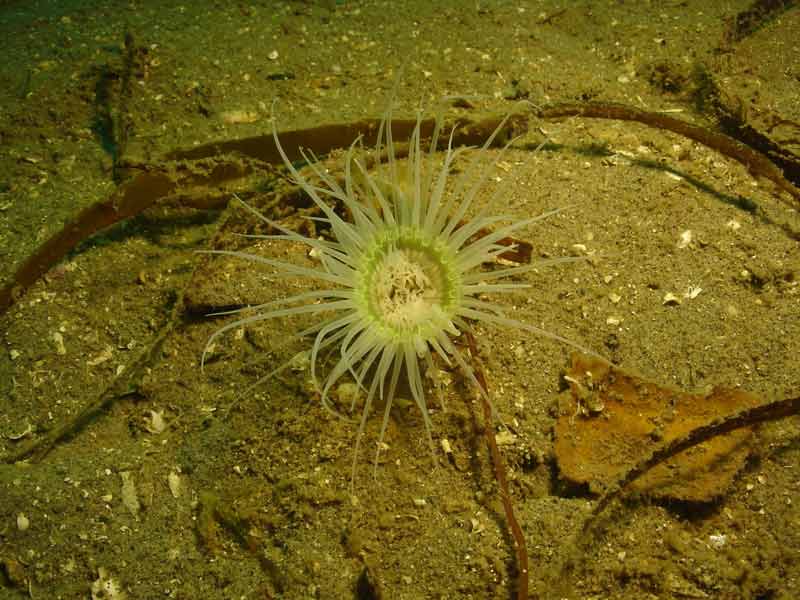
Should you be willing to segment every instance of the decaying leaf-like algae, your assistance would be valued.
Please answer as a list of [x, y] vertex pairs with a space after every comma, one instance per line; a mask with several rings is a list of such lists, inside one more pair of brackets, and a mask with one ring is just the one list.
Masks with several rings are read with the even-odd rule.
[[[645, 455], [655, 445], [670, 442], [714, 420], [718, 415], [731, 414], [763, 404], [763, 399], [744, 391], [716, 389], [707, 394], [686, 393], [647, 381], [596, 358], [574, 354], [567, 378], [571, 393], [562, 403], [555, 429], [555, 454], [561, 476], [574, 484], [584, 485], [597, 494], [614, 485], [625, 469]], [[630, 485], [632, 490], [655, 498], [691, 502], [710, 502], [725, 493], [736, 474], [743, 467], [749, 451], [750, 428], [743, 428], [710, 440], [705, 444], [684, 451], [654, 467]]]

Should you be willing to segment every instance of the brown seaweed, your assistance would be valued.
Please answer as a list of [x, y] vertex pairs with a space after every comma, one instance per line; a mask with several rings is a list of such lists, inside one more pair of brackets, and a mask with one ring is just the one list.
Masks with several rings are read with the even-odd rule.
[[[17, 268], [11, 279], [0, 290], [0, 315], [9, 309], [31, 285], [81, 243], [100, 231], [123, 220], [133, 217], [154, 206], [171, 202], [197, 208], [222, 208], [231, 196], [218, 188], [224, 184], [230, 185], [258, 170], [269, 174], [270, 165], [282, 162], [271, 134], [217, 143], [168, 154], [165, 160], [155, 165], [141, 164], [124, 161], [118, 165], [128, 176], [107, 199], [96, 203], [81, 211], [45, 242]], [[302, 148], [320, 155], [347, 146], [360, 135], [368, 138], [376, 134], [379, 120], [368, 120], [349, 124], [330, 125], [304, 130], [291, 131], [280, 134], [282, 144], [290, 159], [300, 158]], [[470, 145], [482, 143], [499, 125], [500, 119], [491, 118], [476, 122], [464, 120], [451, 123], [459, 128], [453, 144]], [[408, 139], [416, 120], [395, 120], [392, 131], [398, 141]], [[513, 132], [518, 120], [511, 120], [506, 126], [506, 135], [498, 135], [495, 143], [501, 143]], [[423, 122], [423, 132], [433, 128], [433, 119]]]
[[797, 0], [755, 0], [747, 9], [738, 13], [727, 20], [727, 26], [723, 36], [723, 44], [728, 45], [738, 42], [755, 32], [784, 12], [797, 5]]
[[[0, 315], [9, 309], [34, 282], [78, 245], [99, 231], [176, 196], [188, 206], [219, 207], [226, 197], [213, 187], [243, 178], [259, 165], [279, 164], [280, 157], [271, 134], [208, 144], [191, 149], [174, 151], [166, 155], [164, 165], [143, 165], [124, 161], [118, 166], [130, 175], [109, 198], [84, 209], [26, 259], [0, 291]], [[635, 121], [653, 127], [671, 131], [703, 144], [745, 165], [754, 176], [767, 178], [800, 203], [800, 191], [769, 158], [734, 138], [660, 113], [650, 112], [619, 104], [618, 103], [562, 103], [531, 109], [532, 116], [541, 119], [577, 117]], [[360, 135], [368, 142], [376, 136], [380, 120], [366, 120], [348, 124], [326, 125], [310, 129], [281, 133], [282, 144], [291, 160], [302, 157], [302, 148], [319, 155], [347, 146]], [[481, 144], [497, 127], [502, 119], [496, 117], [475, 121], [461, 118], [448, 125], [457, 128], [452, 142], [456, 145]], [[503, 132], [495, 138], [495, 143], [500, 144], [528, 129], [523, 113], [508, 120]], [[391, 123], [395, 140], [406, 140], [416, 124], [416, 120], [396, 120]], [[428, 136], [433, 127], [433, 119], [422, 122], [422, 134]]]
[[[492, 460], [494, 472], [500, 491], [500, 497], [508, 525], [514, 542], [514, 546], [519, 572], [517, 582], [516, 600], [528, 600], [529, 570], [527, 549], [524, 535], [515, 515], [508, 485], [506, 470], [498, 448], [494, 428], [494, 422], [491, 406], [485, 394], [479, 394], [482, 403], [484, 422], [484, 431]], [[466, 338], [472, 360], [472, 366], [476, 379], [483, 389], [488, 393], [488, 386], [482, 367], [477, 360], [478, 352], [476, 342], [471, 332], [467, 331]]]
[[[534, 109], [534, 116], [544, 119], [562, 118], [571, 116], [629, 121], [634, 121], [655, 128], [670, 131], [702, 144], [744, 165], [752, 175], [772, 181], [779, 189], [791, 195], [795, 202], [800, 203], [800, 189], [789, 180], [781, 169], [777, 166], [765, 155], [745, 143], [723, 133], [717, 132], [662, 113], [647, 111], [621, 104], [588, 102], [571, 104], [557, 104]], [[792, 204], [795, 209], [798, 205]]]

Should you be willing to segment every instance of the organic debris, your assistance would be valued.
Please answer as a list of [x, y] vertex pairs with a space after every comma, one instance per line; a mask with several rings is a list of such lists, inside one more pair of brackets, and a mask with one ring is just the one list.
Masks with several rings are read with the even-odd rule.
[[474, 370], [475, 378], [487, 394], [478, 394], [482, 403], [484, 422], [484, 430], [492, 461], [495, 477], [499, 487], [500, 497], [509, 529], [514, 542], [514, 549], [517, 561], [518, 572], [516, 596], [517, 600], [528, 600], [529, 572], [528, 556], [524, 534], [515, 515], [509, 490], [507, 472], [498, 448], [498, 444], [494, 431], [492, 409], [487, 398], [488, 386], [482, 366], [478, 360], [478, 351], [474, 336], [468, 329], [465, 335], [472, 360], [471, 365]]
[[[561, 403], [555, 434], [555, 451], [561, 475], [571, 483], [588, 486], [593, 493], [599, 493], [614, 484], [630, 465], [649, 453], [652, 448], [682, 437], [693, 430], [714, 420], [717, 416], [731, 414], [763, 404], [759, 397], [747, 392], [717, 389], [708, 394], [694, 394], [673, 390], [642, 379], [598, 359], [574, 353], [571, 367], [566, 377], [570, 385], [571, 396]], [[630, 485], [632, 489], [655, 498], [695, 502], [709, 502], [724, 494], [749, 455], [751, 428], [741, 428], [685, 450], [651, 469]]]

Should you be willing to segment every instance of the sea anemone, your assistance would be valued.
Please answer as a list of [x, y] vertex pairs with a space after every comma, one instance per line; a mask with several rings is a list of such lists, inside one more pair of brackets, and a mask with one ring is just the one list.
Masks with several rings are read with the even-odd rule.
[[[287, 169], [323, 215], [317, 220], [330, 229], [326, 239], [317, 239], [292, 231], [244, 205], [279, 234], [258, 237], [304, 243], [320, 261], [318, 269], [237, 251], [214, 251], [267, 265], [280, 273], [320, 281], [324, 286], [247, 309], [252, 313], [217, 330], [208, 340], [202, 360], [217, 337], [230, 329], [269, 319], [309, 313], [320, 320], [297, 335], [315, 336], [310, 351], [310, 371], [325, 408], [338, 415], [330, 400], [333, 385], [349, 373], [362, 392], [364, 401], [355, 442], [353, 474], [364, 429], [376, 397], [384, 401], [383, 419], [378, 440], [381, 448], [398, 382], [403, 382], [420, 412], [432, 450], [431, 420], [425, 394], [424, 371], [432, 368], [434, 354], [447, 364], [457, 366], [484, 395], [488, 394], [477, 381], [465, 352], [453, 340], [478, 321], [529, 331], [571, 344], [567, 339], [504, 315], [503, 306], [477, 296], [517, 291], [529, 285], [505, 280], [542, 266], [577, 259], [569, 256], [529, 264], [490, 269], [481, 268], [511, 249], [498, 242], [557, 211], [521, 220], [490, 214], [488, 208], [470, 213], [493, 168], [481, 165], [485, 152], [506, 124], [504, 120], [454, 177], [454, 163], [468, 148], [453, 148], [453, 130], [446, 141], [441, 118], [437, 118], [426, 149], [422, 150], [421, 113], [411, 134], [404, 165], [392, 136], [391, 107], [381, 121], [375, 147], [369, 151], [357, 139], [344, 155], [342, 183], [326, 171], [313, 156], [303, 155], [312, 174], [301, 173], [286, 156], [273, 123], [273, 138]], [[317, 377], [319, 353], [329, 346], [337, 350], [338, 360], [321, 380]]]

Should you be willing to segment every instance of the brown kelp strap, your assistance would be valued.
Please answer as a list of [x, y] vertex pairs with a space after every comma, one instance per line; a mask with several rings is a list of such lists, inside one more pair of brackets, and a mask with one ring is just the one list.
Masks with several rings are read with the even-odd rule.
[[[185, 197], [194, 197], [197, 205], [202, 206], [202, 194], [187, 194], [187, 188], [204, 187], [240, 179], [252, 171], [241, 166], [249, 160], [276, 165], [280, 160], [271, 135], [212, 143], [167, 154], [164, 165], [125, 165], [123, 160], [119, 167], [131, 174], [109, 198], [84, 209], [26, 259], [0, 291], [0, 314], [4, 313], [33, 283], [80, 243], [106, 227], [136, 215], [171, 196], [183, 193]], [[731, 137], [661, 113], [650, 112], [619, 104], [618, 103], [561, 103], [531, 108], [530, 114], [539, 119], [578, 117], [635, 121], [648, 126], [671, 131], [703, 144], [745, 165], [753, 175], [765, 178], [800, 202], [800, 190], [787, 179], [781, 170], [764, 155]], [[280, 138], [290, 159], [300, 158], [303, 147], [319, 155], [347, 146], [361, 134], [368, 144], [377, 132], [378, 120], [366, 120], [348, 124], [330, 125], [281, 133]], [[456, 119], [447, 126], [457, 128], [452, 142], [456, 145], [478, 145], [488, 138], [501, 122], [500, 116], [480, 120]], [[506, 128], [495, 140], [499, 144], [526, 130], [525, 115], [519, 114], [508, 120]], [[416, 120], [398, 120], [392, 122], [393, 140], [405, 141], [416, 124]], [[424, 120], [422, 124], [423, 136], [433, 129], [433, 120]], [[235, 161], [236, 154], [245, 158]]]

